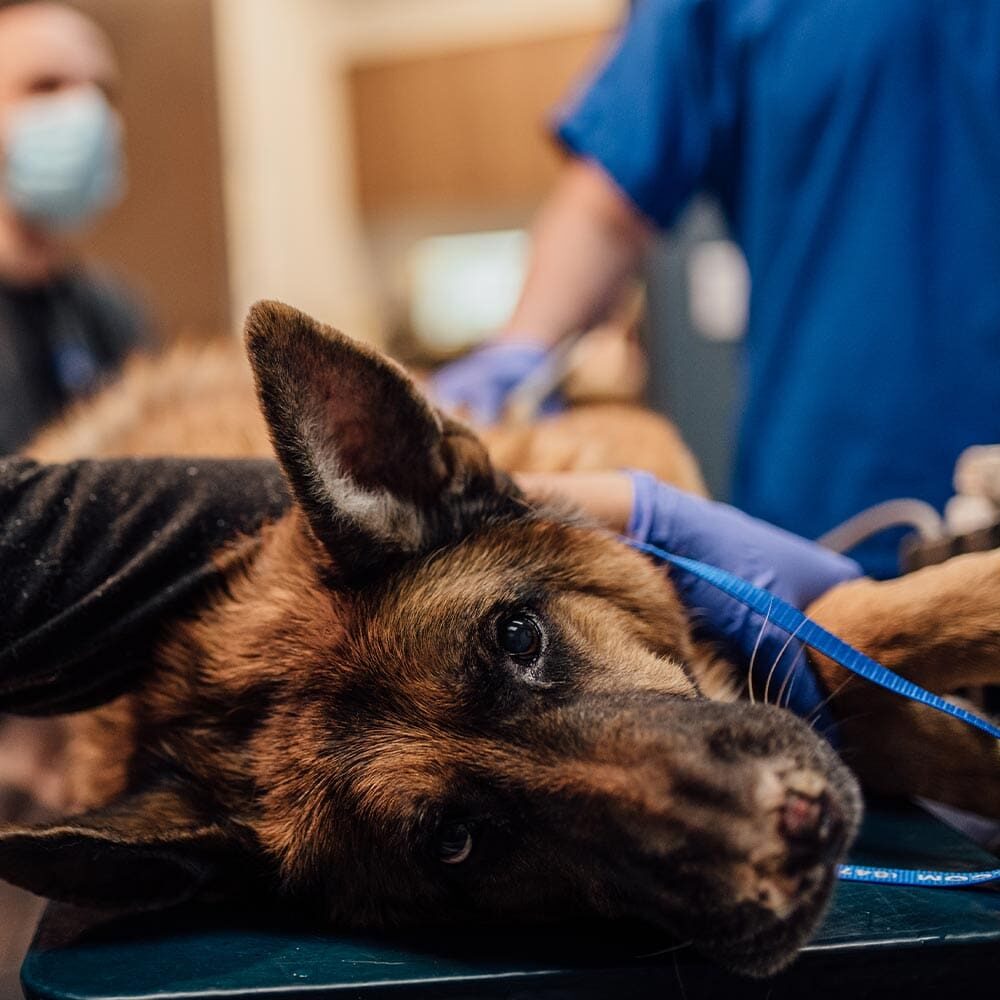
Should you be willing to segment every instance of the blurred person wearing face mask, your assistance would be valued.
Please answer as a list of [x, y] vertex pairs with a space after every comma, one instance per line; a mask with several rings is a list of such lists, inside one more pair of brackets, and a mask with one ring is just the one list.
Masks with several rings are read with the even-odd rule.
[[50, 0], [0, 0], [0, 455], [17, 449], [71, 400], [94, 389], [132, 350], [148, 341], [145, 324], [134, 302], [114, 283], [81, 266], [73, 253], [73, 236], [120, 199], [124, 186], [121, 120], [110, 99], [118, 72], [109, 41], [91, 20], [67, 4]]

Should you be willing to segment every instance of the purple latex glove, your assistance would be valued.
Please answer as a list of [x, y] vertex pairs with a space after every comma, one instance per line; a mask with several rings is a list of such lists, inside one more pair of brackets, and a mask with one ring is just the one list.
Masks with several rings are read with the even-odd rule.
[[[630, 537], [676, 554], [716, 566], [755, 583], [802, 610], [834, 585], [864, 575], [860, 566], [852, 560], [746, 514], [730, 506], [698, 497], [662, 483], [647, 473], [629, 471], [634, 491], [632, 512], [627, 531]], [[761, 617], [707, 583], [673, 567], [670, 574], [697, 627], [709, 637], [724, 644], [737, 660], [747, 666], [753, 657], [756, 694], [761, 697], [771, 666], [778, 663], [771, 681], [768, 700], [775, 704], [783, 685], [781, 704], [808, 718], [824, 698], [810, 670], [802, 669], [807, 662], [802, 647], [776, 626], [763, 628]]]
[[430, 395], [437, 405], [456, 411], [466, 410], [474, 423], [487, 424], [496, 422], [501, 415], [508, 395], [527, 375], [544, 363], [548, 352], [541, 344], [529, 341], [493, 342], [442, 368], [432, 376], [429, 382]]

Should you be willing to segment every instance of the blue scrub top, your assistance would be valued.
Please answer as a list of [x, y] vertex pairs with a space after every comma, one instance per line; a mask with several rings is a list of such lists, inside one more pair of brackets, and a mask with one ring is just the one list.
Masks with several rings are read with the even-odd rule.
[[[658, 226], [669, 227], [693, 193], [703, 189], [718, 196], [749, 264], [753, 284], [746, 347], [746, 392], [734, 478], [733, 500], [747, 512], [813, 538], [867, 506], [893, 497], [916, 496], [941, 508], [952, 492], [952, 469], [960, 450], [971, 444], [1000, 442], [1000, 0], [640, 0], [600, 71], [560, 117], [558, 135], [574, 153], [598, 161], [640, 210]], [[896, 573], [895, 539], [887, 538], [856, 553], [868, 572], [884, 577]]]

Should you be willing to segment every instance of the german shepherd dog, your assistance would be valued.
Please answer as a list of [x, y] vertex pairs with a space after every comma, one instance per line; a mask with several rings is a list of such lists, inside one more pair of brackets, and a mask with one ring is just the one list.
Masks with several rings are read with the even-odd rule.
[[[857, 780], [821, 737], [787, 710], [741, 699], [741, 678], [708, 647], [696, 643], [667, 573], [579, 514], [558, 505], [530, 503], [469, 428], [434, 409], [402, 369], [377, 353], [283, 305], [261, 303], [249, 314], [246, 345], [268, 434], [295, 498], [287, 516], [218, 554], [226, 585], [185, 618], [168, 623], [150, 670], [134, 692], [70, 723], [66, 820], [0, 832], [0, 877], [44, 895], [90, 905], [152, 907], [206, 894], [272, 896], [337, 928], [376, 928], [418, 924], [550, 921], [582, 914], [649, 921], [731, 969], [762, 976], [786, 966], [820, 921], [838, 863], [857, 829], [861, 809]], [[918, 682], [944, 692], [1000, 676], [1000, 560], [991, 555], [961, 557], [892, 584], [861, 581], [836, 588], [811, 610], [823, 623]], [[239, 376], [205, 364], [172, 378], [167, 364], [123, 383], [39, 443], [36, 455], [207, 452], [248, 455], [267, 448]], [[834, 665], [818, 660], [859, 775], [884, 791], [930, 794], [1000, 816], [1000, 760], [995, 742], [839, 676]], [[659, 423], [645, 440], [674, 453], [664, 459], [680, 477], [697, 475], [672, 430]], [[608, 466], [634, 458], [613, 441]], [[544, 433], [571, 435], [572, 417]]]

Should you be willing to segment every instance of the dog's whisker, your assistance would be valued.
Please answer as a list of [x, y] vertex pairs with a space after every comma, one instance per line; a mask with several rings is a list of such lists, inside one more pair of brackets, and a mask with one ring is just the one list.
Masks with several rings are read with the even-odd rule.
[[764, 688], [762, 699], [762, 704], [769, 705], [769, 689], [775, 671], [780, 661], [781, 657], [780, 653], [774, 660], [766, 678]]
[[[873, 716], [875, 713], [871, 711], [866, 711], [853, 714], [842, 719], [835, 719], [828, 725], [822, 729], [814, 729], [817, 733], [825, 738], [834, 728], [854, 722], [867, 717]], [[810, 717], [809, 724], [813, 726], [816, 719], [815, 715]]]
[[773, 600], [769, 603], [767, 612], [764, 617], [753, 648], [748, 667], [747, 676], [747, 687], [749, 698], [752, 704], [756, 704], [753, 686], [753, 671], [756, 659], [761, 642], [768, 625], [773, 604]]
[[764, 704], [770, 704], [769, 699], [769, 691], [771, 682], [774, 674], [786, 651], [794, 640], [803, 622], [800, 622], [792, 632], [788, 636], [786, 640], [773, 663], [766, 680], [763, 696], [763, 700]]
[[848, 683], [853, 679], [849, 674], [838, 686], [816, 705], [813, 712], [813, 717], [818, 716], [821, 711], [830, 704], [835, 697], [839, 695]]
[[[789, 674], [789, 683], [785, 705], [787, 708], [791, 703], [792, 697], [796, 681], [803, 672], [805, 665], [804, 660], [795, 664]], [[800, 651], [801, 656], [806, 656], [806, 649], [804, 645]], [[815, 711], [820, 711], [823, 706], [827, 703], [824, 700]]]
[[694, 942], [693, 939], [683, 942], [661, 949], [646, 953], [635, 955], [634, 958], [638, 959], [642, 959], [658, 957], [676, 952], [692, 946]]
[[[800, 646], [794, 659], [783, 681], [778, 693], [776, 704], [780, 707], [788, 708], [791, 696], [792, 684], [794, 677], [802, 667], [805, 654], [805, 646]], [[788, 700], [782, 702], [787, 690]]]
[[772, 678], [781, 658], [781, 654], [780, 651], [778, 655], [774, 660], [766, 678], [762, 698], [762, 704], [769, 705], [769, 689]]
[[674, 953], [672, 957], [676, 976], [681, 995], [682, 1000], [687, 1000], [687, 993], [682, 981], [680, 969], [677, 959], [676, 953]]

